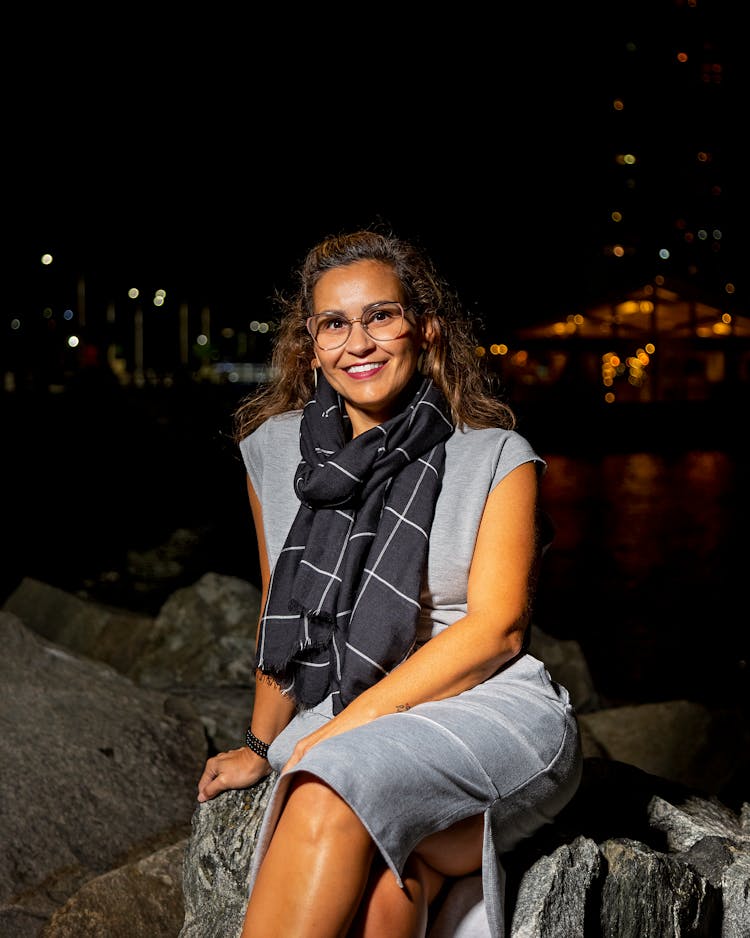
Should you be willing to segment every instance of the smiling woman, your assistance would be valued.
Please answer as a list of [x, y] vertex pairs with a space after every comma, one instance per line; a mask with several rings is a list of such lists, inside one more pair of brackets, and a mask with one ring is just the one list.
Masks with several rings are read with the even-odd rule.
[[361, 230], [324, 240], [309, 251], [300, 272], [298, 291], [286, 300], [274, 351], [274, 379], [236, 410], [236, 438], [247, 472], [247, 488], [257, 535], [263, 602], [256, 649], [256, 694], [245, 746], [209, 758], [197, 788], [201, 803], [227, 789], [251, 786], [274, 770], [279, 772], [255, 851], [242, 938], [267, 935], [423, 938], [452, 879], [481, 873], [487, 934], [503, 934], [503, 874], [497, 857], [553, 818], [575, 792], [582, 772], [578, 728], [567, 690], [551, 680], [542, 662], [528, 654], [528, 631], [541, 549], [537, 488], [545, 464], [515, 428], [512, 410], [490, 394], [474, 352], [474, 336], [460, 304], [421, 249], [390, 234]]

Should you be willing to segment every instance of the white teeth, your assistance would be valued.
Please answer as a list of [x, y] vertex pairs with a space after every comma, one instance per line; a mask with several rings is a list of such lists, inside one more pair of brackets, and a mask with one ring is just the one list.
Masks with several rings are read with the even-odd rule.
[[360, 373], [380, 368], [380, 363], [363, 363], [365, 364], [351, 366], [345, 369], [349, 373]]

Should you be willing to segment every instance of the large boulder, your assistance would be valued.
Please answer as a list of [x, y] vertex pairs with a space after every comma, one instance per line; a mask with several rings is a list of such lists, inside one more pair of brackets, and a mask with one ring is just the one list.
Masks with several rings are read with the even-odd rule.
[[203, 724], [188, 702], [138, 685], [113, 669], [41, 638], [10, 613], [0, 611], [0, 713], [2, 717], [0, 772], [0, 934], [32, 935], [55, 908], [87, 880], [186, 836], [195, 806], [196, 782], [206, 756], [207, 745]]

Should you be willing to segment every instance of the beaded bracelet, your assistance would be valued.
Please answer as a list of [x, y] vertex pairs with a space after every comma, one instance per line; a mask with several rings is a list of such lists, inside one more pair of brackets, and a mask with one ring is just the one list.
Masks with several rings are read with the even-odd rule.
[[266, 760], [269, 744], [263, 742], [254, 735], [249, 727], [247, 728], [245, 741], [248, 747], [262, 758]]

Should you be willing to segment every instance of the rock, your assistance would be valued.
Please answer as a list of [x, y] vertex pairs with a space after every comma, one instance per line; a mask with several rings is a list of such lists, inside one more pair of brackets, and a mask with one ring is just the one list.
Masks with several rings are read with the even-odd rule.
[[535, 624], [531, 624], [529, 652], [540, 660], [544, 662], [552, 679], [563, 685], [569, 692], [571, 701], [579, 714], [601, 709], [601, 699], [594, 686], [591, 673], [579, 643], [572, 640], [559, 640], [550, 636]]
[[129, 611], [91, 602], [34, 579], [26, 577], [6, 600], [3, 609], [14, 614], [39, 635], [90, 658], [108, 663], [125, 675], [139, 659], [153, 626], [153, 618]]
[[589, 742], [593, 740], [609, 758], [635, 765], [651, 774], [682, 783], [711, 794], [718, 794], [731, 781], [737, 765], [736, 752], [743, 742], [743, 729], [735, 713], [712, 712], [702, 704], [681, 700], [610, 708], [591, 713], [579, 714], [579, 723], [585, 728]]
[[176, 590], [162, 606], [138, 660], [130, 671], [130, 676], [144, 686], [166, 688], [175, 686], [190, 687], [254, 687], [254, 664], [256, 631], [260, 612], [260, 591], [246, 580], [207, 573], [191, 586]]
[[241, 745], [252, 710], [255, 690], [254, 667], [255, 638], [260, 609], [260, 593], [256, 586], [238, 578], [207, 573], [190, 586], [177, 589], [165, 602], [156, 618], [117, 609], [72, 595], [31, 578], [25, 578], [4, 604], [4, 610], [15, 613], [34, 631], [88, 657], [107, 662], [140, 685], [157, 689], [186, 700], [197, 710], [204, 724], [211, 751], [219, 751]]
[[721, 934], [722, 905], [720, 892], [682, 860], [656, 851], [642, 844], [625, 839], [605, 842], [601, 847], [609, 867], [602, 891], [600, 917], [602, 938], [667, 938], [688, 935], [698, 938], [712, 938]]
[[169, 695], [140, 687], [107, 665], [88, 659], [36, 635], [15, 616], [6, 612], [0, 613], [0, 709], [3, 725], [0, 767], [0, 803], [3, 850], [0, 854], [0, 932], [7, 932], [13, 924], [45, 917], [83, 883], [133, 858], [143, 856], [186, 835], [195, 805], [196, 783], [206, 757], [206, 736], [197, 714], [182, 707], [171, 708]]
[[242, 745], [252, 711], [255, 690], [254, 663], [256, 630], [260, 612], [260, 591], [248, 582], [238, 578], [206, 573], [193, 586], [177, 589], [162, 606], [139, 658], [128, 671], [129, 676], [143, 686], [161, 689], [189, 700], [201, 716], [213, 749], [219, 751]]
[[42, 938], [130, 938], [151, 938], [178, 934], [184, 918], [184, 905], [181, 886], [186, 839], [164, 848], [134, 863], [127, 864], [89, 881], [55, 913], [40, 934]]
[[192, 830], [185, 855], [184, 878], [185, 919], [178, 938], [201, 938], [205, 936], [228, 938], [239, 934], [243, 921], [250, 863], [264, 813], [276, 775], [272, 774], [251, 788], [239, 791], [227, 791], [197, 807], [192, 820]]
[[604, 874], [604, 859], [596, 843], [580, 835], [569, 844], [563, 844], [547, 856], [543, 856], [522, 875], [515, 898], [510, 933], [513, 938], [536, 938], [541, 935], [558, 935], [562, 938], [584, 935], [593, 913], [594, 897]]

